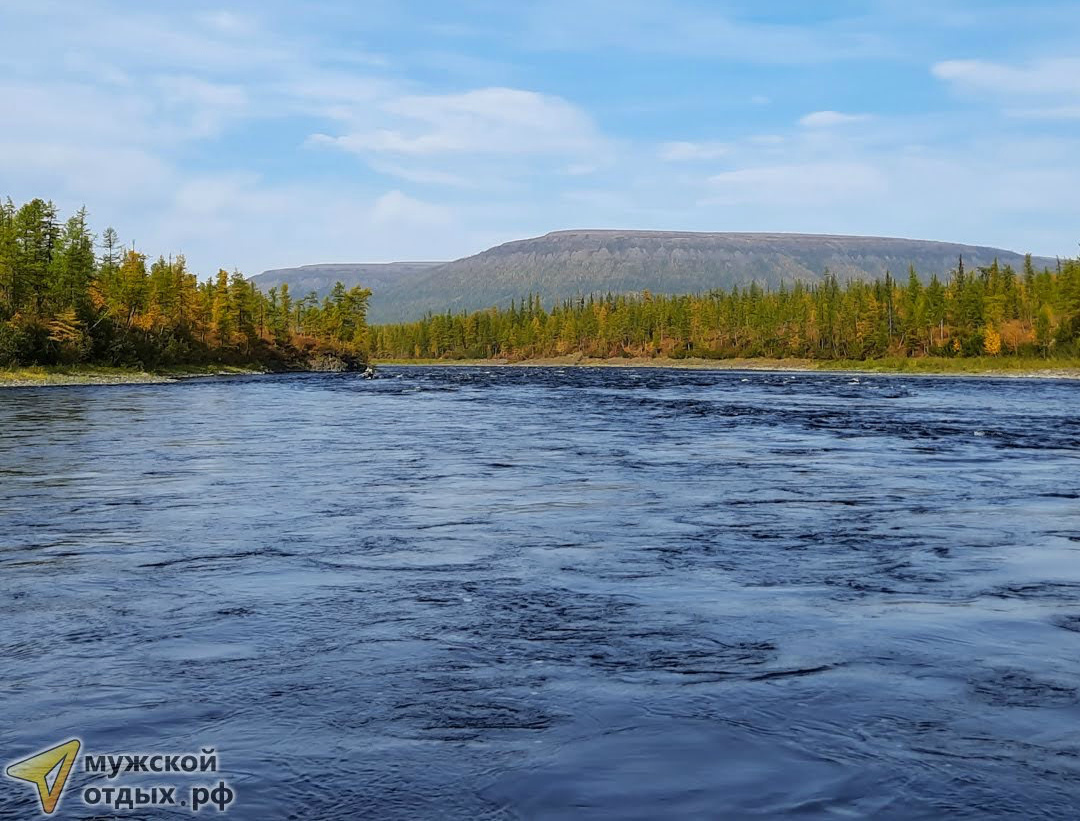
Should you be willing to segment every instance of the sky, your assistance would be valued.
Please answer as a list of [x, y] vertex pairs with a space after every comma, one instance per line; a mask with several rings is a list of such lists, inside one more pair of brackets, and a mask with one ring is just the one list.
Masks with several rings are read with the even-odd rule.
[[97, 231], [112, 224], [123, 242], [151, 255], [181, 253], [204, 276], [222, 267], [247, 272], [310, 263], [459, 258], [505, 241], [573, 227], [865, 234], [967, 242], [1047, 255], [1076, 256], [1080, 223], [1080, 2], [925, 0], [715, 0], [643, 0], [219, 2], [1, 0], [0, 5], [0, 197], [53, 199], [65, 214], [85, 204]]

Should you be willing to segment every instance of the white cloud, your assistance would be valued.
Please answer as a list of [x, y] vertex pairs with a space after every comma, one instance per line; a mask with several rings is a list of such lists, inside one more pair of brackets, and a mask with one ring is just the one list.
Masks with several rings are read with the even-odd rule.
[[669, 162], [676, 162], [710, 160], [720, 158], [730, 153], [731, 148], [730, 144], [715, 141], [699, 142], [677, 141], [663, 143], [660, 147], [659, 155], [662, 160]]
[[937, 77], [965, 90], [988, 93], [995, 95], [1035, 96], [1064, 95], [1080, 95], [1080, 59], [1075, 58], [1042, 59], [1019, 67], [985, 60], [955, 60], [940, 62], [932, 66], [932, 73]]
[[1051, 121], [1056, 120], [1067, 120], [1080, 119], [1080, 104], [1074, 105], [1065, 105], [1037, 108], [1010, 108], [1005, 110], [1006, 115], [1018, 119], [1041, 120]]
[[723, 204], [734, 205], [747, 203], [782, 204], [802, 204], [809, 205], [839, 202], [883, 193], [887, 187], [885, 176], [874, 166], [865, 162], [823, 161], [809, 161], [804, 163], [744, 168], [711, 176], [707, 181], [712, 193], [703, 201], [707, 204]]
[[143, 140], [152, 135], [152, 102], [130, 94], [111, 95], [105, 90], [82, 84], [58, 81], [0, 80], [0, 98], [6, 102], [0, 109], [0, 131], [9, 139], [25, 138], [46, 140], [67, 139], [75, 145], [86, 144], [91, 142], [109, 146]]
[[264, 213], [273, 211], [281, 202], [267, 194], [260, 186], [261, 181], [257, 174], [245, 173], [233, 173], [211, 176], [202, 176], [184, 181], [178, 185], [173, 196], [173, 207], [178, 211], [204, 224], [211, 221], [220, 224], [222, 220], [230, 220], [234, 214], [259, 210]]
[[226, 123], [248, 117], [250, 103], [248, 94], [243, 87], [233, 84], [216, 83], [186, 75], [171, 75], [154, 78], [152, 84], [157, 91], [155, 96], [158, 106], [185, 126], [187, 134], [193, 138], [207, 137], [219, 133]]
[[451, 212], [447, 208], [418, 200], [407, 195], [398, 190], [393, 190], [379, 197], [374, 203], [371, 213], [372, 221], [377, 224], [407, 224], [412, 226], [443, 225], [451, 222]]
[[460, 94], [403, 96], [382, 104], [383, 110], [403, 121], [400, 126], [337, 136], [313, 135], [312, 142], [335, 146], [357, 154], [380, 153], [420, 156], [447, 154], [478, 154], [501, 155], [589, 153], [598, 149], [603, 141], [585, 112], [560, 97], [518, 89], [497, 87], [474, 90]]
[[5, 183], [0, 195], [29, 198], [35, 196], [58, 199], [66, 203], [69, 209], [85, 204], [93, 211], [118, 201], [145, 202], [153, 192], [175, 182], [174, 168], [153, 154], [139, 148], [120, 145], [111, 146], [97, 143], [81, 145], [51, 140], [22, 140], [0, 137], [0, 169]]
[[567, 176], [587, 176], [595, 173], [598, 169], [598, 165], [593, 163], [572, 163], [564, 168], [562, 173]]
[[411, 166], [393, 162], [386, 162], [377, 159], [369, 161], [369, 166], [378, 173], [423, 185], [430, 185], [443, 186], [467, 189], [477, 187], [476, 181], [469, 179], [462, 175], [427, 167]]
[[799, 124], [808, 128], [828, 128], [868, 120], [868, 115], [862, 114], [850, 114], [829, 110], [824, 110], [807, 114], [799, 119]]
[[[202, 176], [184, 181], [157, 203], [135, 235], [144, 249], [188, 252], [188, 260], [204, 274], [222, 267], [254, 274], [264, 269], [322, 261], [387, 261], [404, 258], [440, 258], [450, 254], [463, 255], [474, 250], [488, 238], [470, 230], [460, 217], [468, 212], [421, 200], [397, 190], [381, 192], [332, 182], [279, 184], [248, 174]], [[297, 203], [302, 203], [304, 219], [297, 219]], [[125, 240], [133, 234], [122, 226]], [[207, 257], [208, 247], [215, 252]]]
[[1021, 65], [1015, 65], [979, 60], [956, 60], [937, 63], [931, 68], [934, 76], [949, 83], [959, 90], [1009, 103], [1004, 110], [1005, 115], [1017, 119], [1053, 121], [1080, 119], [1080, 58], [1048, 58]]

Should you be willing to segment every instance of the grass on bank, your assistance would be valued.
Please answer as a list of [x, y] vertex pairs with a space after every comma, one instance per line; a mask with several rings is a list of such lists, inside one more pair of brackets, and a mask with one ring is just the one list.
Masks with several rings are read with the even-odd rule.
[[847, 371], [906, 374], [986, 374], [1025, 375], [1057, 374], [1080, 375], [1080, 358], [1000, 357], [891, 357], [869, 360], [823, 360], [756, 358], [710, 359], [652, 357], [614, 358], [606, 359], [569, 355], [570, 356], [512, 361], [505, 359], [382, 359], [374, 362], [375, 366], [414, 365], [485, 366], [502, 365], [602, 366], [631, 367], [635, 366], [710, 369], [753, 369]]
[[[595, 359], [577, 356], [514, 361], [499, 359], [386, 359], [373, 362], [377, 366], [410, 365], [476, 366], [524, 365], [570, 367], [576, 366], [663, 367], [708, 369], [810, 370], [905, 374], [940, 374], [1064, 376], [1080, 377], [1080, 358], [996, 357], [947, 358], [943, 357], [895, 357], [872, 360], [740, 359], [725, 360], [644, 358]], [[0, 387], [13, 386], [136, 383], [154, 383], [201, 376], [254, 374], [264, 372], [259, 366], [201, 365], [177, 366], [149, 371], [134, 368], [81, 365], [73, 365], [0, 367]]]
[[201, 376], [257, 373], [262, 372], [260, 368], [223, 365], [185, 365], [146, 371], [131, 367], [116, 367], [79, 364], [75, 365], [32, 366], [14, 366], [0, 367], [0, 386], [23, 386], [46, 385], [134, 383], [162, 382], [180, 378]]
[[1080, 371], [1080, 358], [1000, 357], [895, 357], [872, 360], [832, 360], [816, 363], [820, 370], [851, 370], [884, 373], [947, 374], [1011, 374]]

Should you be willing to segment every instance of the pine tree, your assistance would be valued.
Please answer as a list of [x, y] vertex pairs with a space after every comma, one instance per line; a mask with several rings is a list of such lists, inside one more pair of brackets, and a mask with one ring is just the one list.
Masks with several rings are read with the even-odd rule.
[[0, 203], [0, 321], [9, 320], [16, 310], [17, 288], [17, 250], [15, 238], [15, 218], [16, 210], [11, 198]]
[[232, 345], [235, 327], [232, 322], [231, 306], [229, 295], [229, 279], [228, 274], [224, 269], [220, 269], [212, 285], [211, 296], [212, 301], [211, 314], [211, 323], [217, 344], [227, 347]]
[[15, 259], [11, 301], [15, 310], [28, 309], [37, 317], [44, 315], [53, 255], [60, 232], [56, 223], [56, 208], [51, 202], [35, 199], [19, 208], [15, 215], [13, 223]]
[[52, 262], [49, 302], [54, 310], [61, 311], [70, 308], [74, 309], [80, 317], [86, 318], [90, 309], [89, 300], [90, 285], [95, 275], [94, 239], [87, 224], [87, 211], [82, 207], [75, 215], [68, 219], [60, 233]]

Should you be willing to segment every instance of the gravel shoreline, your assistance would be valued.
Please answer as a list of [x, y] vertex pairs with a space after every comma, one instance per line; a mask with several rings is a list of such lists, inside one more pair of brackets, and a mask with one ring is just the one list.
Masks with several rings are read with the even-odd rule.
[[157, 373], [133, 370], [125, 371], [121, 369], [97, 371], [93, 370], [68, 372], [35, 371], [31, 369], [22, 369], [17, 371], [9, 372], [0, 371], [0, 388], [16, 388], [66, 386], [101, 385], [147, 384], [173, 383], [189, 379], [219, 376], [252, 375], [263, 372], [254, 370], [229, 370], [198, 372]]
[[1080, 367], [1062, 367], [970, 370], [966, 371], [934, 370], [917, 371], [883, 366], [878, 368], [830, 367], [829, 363], [809, 360], [735, 359], [717, 360], [688, 358], [684, 359], [650, 358], [641, 357], [600, 359], [567, 356], [562, 357], [512, 361], [504, 359], [476, 360], [422, 360], [413, 362], [399, 360], [375, 363], [376, 366], [503, 367], [639, 367], [729, 371], [738, 370], [807, 373], [824, 373], [901, 376], [1008, 378], [1041, 379], [1080, 379]]
[[[886, 367], [876, 368], [829, 367], [828, 363], [805, 360], [733, 359], [723, 360], [698, 359], [632, 358], [596, 359], [568, 356], [518, 361], [501, 359], [479, 360], [428, 360], [373, 363], [377, 366], [494, 367], [607, 367], [620, 368], [637, 367], [727, 371], [738, 370], [803, 373], [823, 373], [927, 377], [943, 377], [1042, 379], [1080, 380], [1080, 367], [1051, 367], [1035, 369], [992, 369], [964, 371], [931, 370], [917, 371]], [[261, 374], [258, 370], [227, 370], [200, 372], [157, 373], [118, 370], [68, 372], [0, 371], [0, 388], [171, 383], [196, 378]]]

